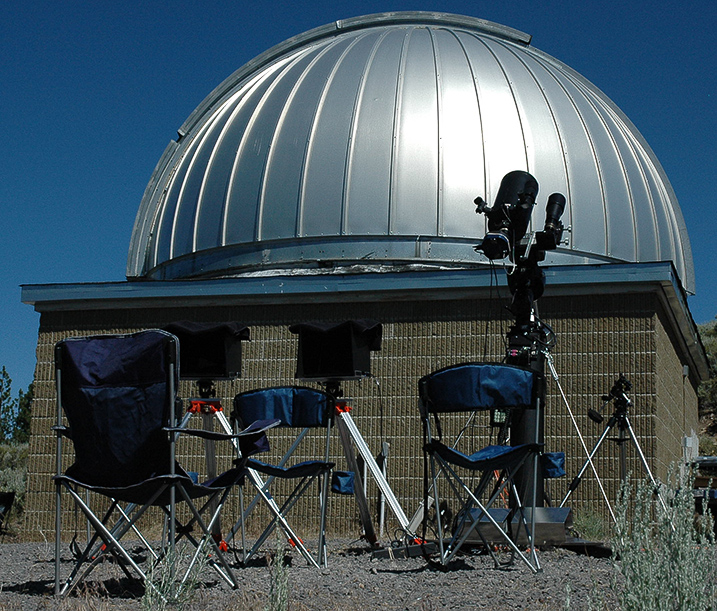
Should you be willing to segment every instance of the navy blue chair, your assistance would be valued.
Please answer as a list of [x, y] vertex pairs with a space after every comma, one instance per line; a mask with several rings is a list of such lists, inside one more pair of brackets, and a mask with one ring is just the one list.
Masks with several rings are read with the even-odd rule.
[[[139, 577], [146, 587], [155, 587], [147, 577], [149, 570], [156, 572], [161, 563], [168, 564], [171, 597], [178, 581], [176, 543], [185, 538], [197, 548], [182, 579], [186, 579], [201, 554], [230, 586], [239, 587], [219, 543], [209, 534], [230, 491], [246, 473], [245, 462], [252, 453], [269, 450], [265, 430], [277, 423], [256, 423], [237, 435], [231, 435], [177, 427], [177, 410], [182, 406], [177, 396], [179, 345], [175, 336], [160, 330], [150, 330], [128, 335], [103, 335], [66, 339], [57, 343], [55, 350], [57, 397], [57, 473], [54, 478], [56, 489], [56, 549], [55, 594], [66, 595], [93, 570], [98, 563], [112, 556], [128, 577]], [[178, 464], [176, 444], [180, 435], [191, 435], [219, 441], [236, 442], [241, 451], [241, 457], [230, 470], [208, 481], [200, 482]], [[76, 563], [63, 584], [61, 577], [62, 501], [66, 493], [85, 516], [93, 532], [81, 550], [77, 546]], [[167, 538], [156, 552], [139, 530], [138, 521], [150, 507], [159, 507], [167, 518]], [[121, 541], [129, 532], [137, 535], [152, 554], [151, 569], [143, 569]], [[71, 439], [74, 450], [74, 464], [62, 470], [64, 438]], [[83, 489], [107, 500], [101, 512], [91, 506]], [[177, 510], [178, 503], [188, 506], [188, 520], [180, 522]], [[198, 529], [199, 537], [192, 534], [193, 527]], [[207, 516], [208, 507], [216, 508]]]
[[[539, 399], [542, 376], [530, 369], [498, 363], [465, 363], [440, 369], [419, 380], [419, 407], [424, 429], [424, 454], [430, 466], [430, 476], [425, 478], [424, 507], [433, 502], [441, 564], [448, 564], [467, 541], [477, 538], [489, 551], [497, 567], [502, 564], [492, 550], [495, 543], [507, 545], [511, 552], [509, 563], [518, 557], [534, 572], [540, 571], [540, 566], [533, 542], [535, 523], [535, 492], [527, 502], [527, 508], [515, 485], [514, 478], [520, 468], [535, 469], [541, 445], [536, 442], [516, 446], [506, 445], [490, 445], [480, 448], [458, 449], [458, 442], [448, 446], [442, 439], [441, 417], [451, 413], [470, 412], [475, 417], [477, 412], [496, 410], [507, 418], [512, 410], [540, 410]], [[452, 503], [456, 508], [453, 524], [446, 524], [448, 514], [440, 509]], [[521, 533], [527, 542], [527, 551], [523, 552], [518, 546], [518, 537]], [[496, 507], [497, 503], [509, 496], [509, 507]]]
[[[235, 396], [233, 416], [240, 426], [255, 420], [276, 419], [280, 422], [279, 428], [296, 429], [289, 448], [280, 460], [273, 464], [250, 458], [245, 466], [261, 476], [252, 480], [261, 482], [261, 491], [243, 512], [242, 526], [259, 500], [268, 498], [276, 503], [272, 518], [250, 550], [246, 550], [244, 530], [242, 536], [245, 563], [255, 554], [278, 525], [283, 531], [290, 543], [295, 546], [312, 566], [326, 566], [325, 524], [326, 520], [329, 475], [334, 466], [329, 460], [329, 442], [332, 420], [333, 401], [327, 393], [321, 390], [296, 386], [281, 386], [248, 391]], [[319, 517], [318, 540], [315, 554], [311, 554], [289, 521], [289, 513], [299, 499], [309, 491], [313, 482], [317, 482], [318, 513]], [[302, 441], [312, 429], [321, 429], [324, 450], [321, 458], [295, 462], [295, 455], [303, 449]], [[275, 480], [287, 482], [286, 488], [281, 495], [274, 484]]]

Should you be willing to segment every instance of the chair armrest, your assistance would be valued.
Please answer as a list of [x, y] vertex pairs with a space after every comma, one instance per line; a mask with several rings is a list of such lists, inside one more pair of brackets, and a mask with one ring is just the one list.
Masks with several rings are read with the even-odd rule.
[[216, 441], [225, 440], [233, 440], [248, 436], [255, 436], [277, 426], [282, 422], [278, 419], [262, 420], [253, 423], [241, 431], [235, 434], [230, 434], [191, 428], [173, 427], [164, 427], [163, 430], [169, 433], [180, 433]]
[[55, 431], [58, 436], [60, 435], [69, 438], [67, 439], [72, 439], [72, 433], [70, 428], [66, 426], [62, 425], [52, 425], [51, 430]]
[[237, 436], [229, 434], [199, 429], [176, 427], [164, 427], [163, 430], [168, 433], [173, 433], [184, 434], [205, 439], [217, 441], [228, 440], [234, 440]]
[[268, 419], [266, 420], [259, 420], [255, 421], [238, 433], [237, 436], [254, 435], [258, 433], [265, 432], [280, 425], [282, 420], [278, 419]]

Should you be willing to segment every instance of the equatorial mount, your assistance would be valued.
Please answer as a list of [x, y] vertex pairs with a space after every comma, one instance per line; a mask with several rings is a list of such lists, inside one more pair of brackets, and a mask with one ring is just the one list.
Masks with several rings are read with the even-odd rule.
[[538, 264], [545, 260], [546, 251], [555, 250], [561, 242], [564, 229], [561, 219], [567, 201], [561, 193], [554, 193], [549, 196], [546, 208], [546, 218], [543, 230], [527, 233], [539, 186], [536, 179], [526, 171], [514, 171], [504, 175], [494, 204], [491, 208], [481, 197], [475, 198], [476, 212], [487, 216], [488, 231], [482, 241], [473, 249], [484, 254], [491, 261], [508, 257], [513, 266], [508, 272], [508, 284], [512, 297], [510, 311], [516, 318], [515, 333], [530, 333], [534, 316], [534, 303], [542, 296], [545, 286], [545, 276]]
[[605, 420], [602, 412], [605, 407], [610, 401], [614, 401], [615, 411], [612, 417], [626, 416], [628, 408], [632, 406], [632, 402], [629, 398], [626, 393], [632, 389], [632, 383], [621, 373], [608, 394], [602, 396], [603, 404], [598, 410], [592, 409], [588, 410], [588, 415], [590, 419], [599, 424]]

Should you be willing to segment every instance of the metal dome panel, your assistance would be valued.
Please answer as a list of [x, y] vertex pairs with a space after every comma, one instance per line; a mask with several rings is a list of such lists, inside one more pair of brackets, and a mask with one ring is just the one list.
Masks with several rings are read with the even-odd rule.
[[569, 201], [562, 221], [571, 228], [567, 243], [549, 255], [548, 263], [571, 264], [672, 260], [686, 290], [694, 289], [691, 249], [678, 202], [658, 161], [635, 127], [603, 93], [569, 67], [530, 46], [530, 37], [514, 30], [472, 18], [432, 13], [390, 13], [350, 19], [316, 29], [267, 51], [228, 78], [191, 115], [161, 159], [146, 190], [136, 219], [128, 259], [127, 278], [167, 279], [225, 275], [263, 268], [353, 264], [480, 265], [488, 261], [470, 247], [485, 234], [484, 220], [474, 214], [473, 199], [478, 195], [492, 203], [503, 176], [511, 170], [526, 170], [537, 178], [541, 190], [533, 217], [535, 228], [542, 228], [547, 195], [561, 191]]

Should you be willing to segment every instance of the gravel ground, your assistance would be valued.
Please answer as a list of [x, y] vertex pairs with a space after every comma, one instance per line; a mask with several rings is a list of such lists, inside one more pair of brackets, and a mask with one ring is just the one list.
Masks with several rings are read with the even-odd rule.
[[[333, 610], [406, 609], [430, 610], [437, 609], [613, 609], [618, 607], [612, 588], [613, 576], [612, 560], [565, 549], [540, 550], [543, 573], [533, 574], [522, 564], [498, 571], [489, 557], [473, 551], [463, 555], [447, 569], [435, 567], [422, 558], [378, 558], [365, 543], [344, 541], [330, 543], [329, 567], [325, 569], [310, 568], [299, 555], [287, 555], [289, 609], [326, 611]], [[60, 609], [133, 610], [142, 609], [142, 587], [127, 579], [116, 565], [107, 562], [93, 572], [84, 590], [60, 602], [53, 598], [54, 553], [52, 544], [7, 543], [0, 545], [0, 611], [9, 610]], [[267, 604], [272, 577], [267, 555], [236, 571], [241, 589], [233, 590], [216, 580], [211, 569], [205, 569], [201, 583], [183, 609], [211, 609], [215, 611], [253, 609], [263, 609]], [[65, 545], [62, 566], [65, 572], [70, 571], [69, 551]]]

